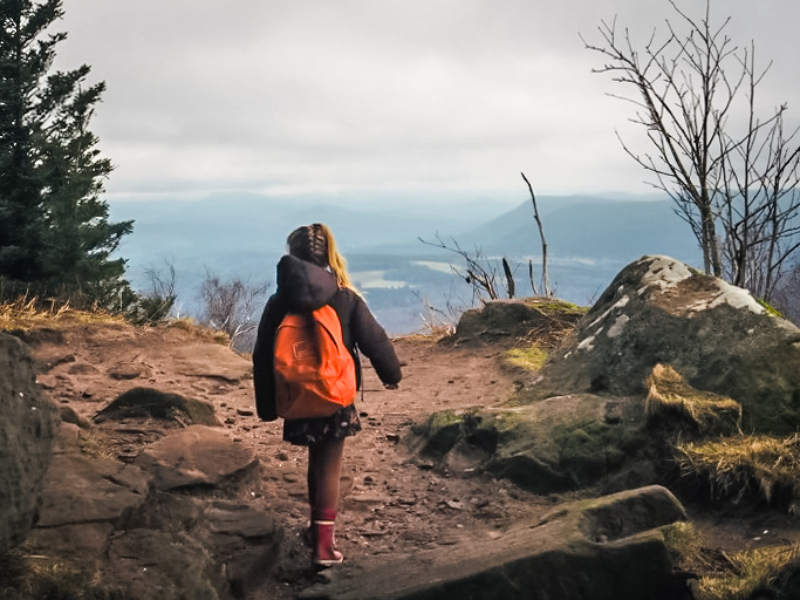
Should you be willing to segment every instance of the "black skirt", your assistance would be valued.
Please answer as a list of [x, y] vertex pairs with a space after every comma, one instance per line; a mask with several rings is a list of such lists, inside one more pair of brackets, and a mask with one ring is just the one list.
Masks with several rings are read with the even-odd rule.
[[325, 441], [344, 438], [349, 436], [353, 436], [362, 429], [358, 414], [354, 404], [339, 409], [329, 417], [284, 420], [283, 440], [295, 445], [305, 446]]

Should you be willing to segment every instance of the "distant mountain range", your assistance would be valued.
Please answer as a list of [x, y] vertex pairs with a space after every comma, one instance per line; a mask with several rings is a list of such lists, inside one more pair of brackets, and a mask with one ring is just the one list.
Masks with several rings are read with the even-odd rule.
[[[448, 272], [448, 262], [460, 267], [457, 255], [422, 243], [419, 238], [433, 242], [437, 235], [450, 246], [453, 239], [463, 248], [490, 258], [506, 256], [523, 278], [527, 279], [527, 260], [532, 259], [537, 270], [540, 266], [541, 245], [530, 199], [476, 197], [460, 201], [451, 197], [442, 203], [433, 198], [382, 195], [332, 203], [319, 198], [277, 198], [248, 194], [215, 194], [202, 199], [162, 202], [116, 200], [110, 203], [112, 220], [135, 219], [134, 233], [124, 240], [119, 254], [128, 259], [129, 274], [136, 289], [148, 288], [147, 269], [163, 270], [167, 261], [176, 269], [179, 300], [183, 314], [197, 314], [197, 291], [208, 269], [224, 278], [239, 277], [253, 282], [274, 281], [274, 265], [284, 251], [286, 235], [297, 226], [313, 222], [324, 222], [331, 226], [356, 280], [360, 282], [375, 312], [391, 333], [406, 333], [420, 327], [421, 296], [433, 304], [470, 304], [470, 288]], [[667, 254], [691, 264], [698, 264], [701, 256], [689, 227], [673, 211], [671, 202], [665, 199], [580, 196], [543, 197], [537, 200], [547, 239], [550, 271], [558, 296], [585, 305], [595, 298], [625, 264], [645, 254]]]
[[[695, 261], [698, 257], [697, 243], [689, 227], [674, 213], [671, 201], [625, 201], [594, 198], [569, 197], [565, 198], [543, 198], [539, 207], [550, 256], [554, 258], [580, 258], [630, 261], [644, 254], [667, 254], [684, 261]], [[491, 254], [541, 255], [541, 240], [532, 205], [529, 201], [461, 236], [460, 242], [481, 246], [484, 252]]]

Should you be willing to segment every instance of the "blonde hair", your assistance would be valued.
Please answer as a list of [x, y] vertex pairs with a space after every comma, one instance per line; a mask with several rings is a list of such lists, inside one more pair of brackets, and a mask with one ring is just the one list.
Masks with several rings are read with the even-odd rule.
[[290, 254], [296, 257], [318, 265], [324, 268], [329, 267], [334, 274], [340, 288], [348, 288], [360, 294], [350, 279], [347, 269], [347, 262], [343, 255], [339, 252], [332, 232], [328, 226], [320, 223], [315, 223], [311, 225], [302, 226], [294, 230], [287, 239], [287, 244]]

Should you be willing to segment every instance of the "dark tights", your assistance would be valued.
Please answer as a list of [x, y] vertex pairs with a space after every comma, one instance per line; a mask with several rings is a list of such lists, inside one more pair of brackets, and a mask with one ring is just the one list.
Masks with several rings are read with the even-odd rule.
[[[320, 442], [309, 445], [308, 481], [309, 503], [313, 512], [326, 511], [336, 511], [338, 505], [340, 489], [340, 477], [342, 466], [344, 443], [344, 439], [335, 439]], [[312, 514], [312, 519], [319, 518]]]

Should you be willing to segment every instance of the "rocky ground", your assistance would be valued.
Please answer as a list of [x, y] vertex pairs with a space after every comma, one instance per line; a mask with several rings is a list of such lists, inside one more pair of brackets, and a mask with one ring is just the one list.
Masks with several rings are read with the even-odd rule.
[[[439, 344], [432, 337], [412, 336], [394, 341], [405, 372], [399, 390], [385, 391], [366, 361], [364, 398], [357, 401], [364, 430], [347, 444], [337, 541], [348, 563], [356, 564], [370, 557], [454, 545], [460, 540], [482, 541], [500, 538], [511, 523], [552, 510], [553, 505], [572, 498], [563, 495], [537, 496], [476, 472], [472, 477], [455, 477], [412, 455], [406, 443], [412, 424], [439, 410], [494, 406], [506, 400], [531, 374], [507, 364], [505, 351], [509, 344], [466, 346]], [[254, 414], [252, 382], [248, 360], [185, 327], [136, 329], [121, 323], [100, 325], [72, 325], [56, 330], [42, 329], [22, 336], [31, 346], [39, 365], [39, 383], [70, 419], [90, 420], [123, 392], [140, 385], [212, 403], [221, 428], [238, 443], [253, 449], [259, 460], [258, 473], [216, 493], [276, 514], [285, 531], [278, 565], [269, 579], [248, 598], [290, 598], [321, 577], [311, 569], [303, 536], [308, 516], [305, 479], [305, 451], [281, 441], [281, 423], [261, 423]], [[687, 501], [687, 510], [699, 528], [711, 567], [732, 552], [750, 547], [800, 541], [800, 527], [791, 517], [763, 507], [709, 507]], [[103, 452], [123, 462], [132, 462], [142, 449], [181, 425], [156, 419], [109, 420], [94, 426], [94, 439]]]

